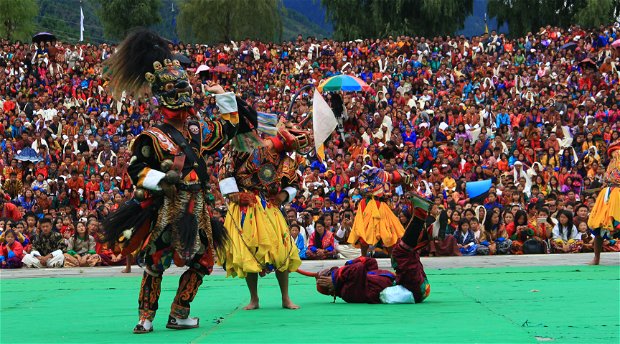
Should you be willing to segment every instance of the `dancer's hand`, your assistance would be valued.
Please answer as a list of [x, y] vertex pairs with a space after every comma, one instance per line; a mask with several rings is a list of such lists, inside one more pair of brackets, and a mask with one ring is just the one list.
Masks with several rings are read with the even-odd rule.
[[173, 184], [168, 183], [168, 182], [163, 181], [159, 184], [162, 190], [162, 191], [166, 197], [174, 199], [176, 197], [177, 191], [176, 186]]
[[207, 81], [207, 85], [205, 88], [206, 91], [215, 94], [221, 94], [225, 93], [225, 91], [222, 86], [212, 81]]
[[238, 204], [238, 205], [243, 207], [252, 206], [256, 203], [256, 197], [254, 194], [246, 192], [239, 192], [228, 195], [229, 200], [234, 203]]
[[274, 205], [279, 207], [281, 205], [288, 199], [288, 193], [284, 191], [283, 191], [279, 193], [273, 199], [273, 201]]

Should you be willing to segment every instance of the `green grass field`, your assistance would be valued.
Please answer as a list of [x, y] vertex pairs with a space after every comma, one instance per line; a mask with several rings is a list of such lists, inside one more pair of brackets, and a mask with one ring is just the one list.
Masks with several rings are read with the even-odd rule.
[[296, 311], [281, 309], [275, 275], [270, 275], [258, 281], [262, 309], [247, 312], [241, 309], [248, 300], [244, 281], [219, 276], [206, 278], [192, 306], [192, 315], [202, 318], [200, 329], [178, 331], [165, 329], [169, 307], [177, 286], [178, 276], [165, 276], [160, 301], [160, 310], [154, 324], [155, 332], [144, 335], [133, 335], [131, 331], [137, 320], [137, 298], [140, 279], [135, 277], [6, 279], [1, 281], [0, 332], [1, 343], [252, 343], [330, 342], [335, 343], [452, 343], [495, 342], [534, 343], [544, 341], [559, 343], [620, 343], [620, 266], [579, 266], [575, 267], [538, 267], [493, 269], [470, 268], [427, 271], [431, 285], [431, 294], [425, 303], [414, 305], [378, 305], [331, 303], [331, 299], [315, 292], [313, 279], [294, 274], [291, 279], [293, 300], [303, 307]]

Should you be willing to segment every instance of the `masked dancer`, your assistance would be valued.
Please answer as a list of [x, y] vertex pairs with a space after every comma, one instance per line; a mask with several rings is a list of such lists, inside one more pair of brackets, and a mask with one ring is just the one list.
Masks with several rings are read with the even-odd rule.
[[593, 229], [593, 233], [595, 237], [594, 244], [594, 260], [590, 263], [597, 266], [600, 262], [600, 254], [603, 248], [603, 242], [606, 240], [615, 240], [620, 230], [620, 139], [608, 146], [607, 153], [607, 157], [609, 161], [604, 177], [607, 185], [600, 192], [593, 207], [588, 220], [588, 227]]
[[425, 223], [430, 203], [414, 195], [414, 213], [401, 240], [394, 247], [392, 253], [392, 265], [394, 272], [387, 270], [379, 269], [377, 260], [373, 258], [361, 257], [348, 261], [343, 267], [334, 267], [315, 273], [311, 273], [300, 270], [297, 272], [316, 278], [317, 291], [325, 295], [342, 298], [345, 302], [354, 303], [421, 303], [430, 295], [430, 286], [420, 259], [420, 250], [429, 244], [429, 229]]
[[[229, 203], [224, 225], [230, 238], [224, 250], [218, 251], [218, 255], [229, 276], [245, 278], [250, 294], [250, 303], [243, 309], [250, 310], [259, 308], [259, 299], [257, 287], [259, 275], [264, 276], [267, 272], [275, 271], [282, 295], [282, 307], [290, 309], [299, 309], [289, 298], [288, 283], [289, 272], [297, 270], [301, 263], [297, 246], [290, 236], [288, 225], [279, 207], [290, 202], [296, 197], [298, 180], [298, 160], [290, 155], [303, 154], [313, 146], [311, 133], [289, 123], [279, 123], [275, 135], [264, 139], [259, 147], [249, 152], [236, 148], [228, 152], [222, 161], [219, 175], [221, 192], [228, 197]], [[259, 120], [259, 128], [263, 121]]]
[[147, 88], [155, 98], [164, 117], [164, 124], [147, 129], [134, 139], [130, 147], [132, 156], [128, 172], [135, 187], [134, 198], [109, 216], [103, 223], [108, 243], [122, 242], [124, 255], [138, 251], [137, 261], [144, 269], [139, 298], [139, 320], [133, 331], [138, 334], [151, 332], [161, 290], [162, 274], [172, 264], [189, 267], [180, 277], [178, 289], [171, 307], [166, 327], [173, 329], [197, 328], [200, 319], [189, 316], [190, 306], [205, 275], [210, 274], [214, 263], [214, 248], [222, 245], [226, 238], [226, 232], [211, 219], [207, 203], [209, 184], [205, 157], [216, 152], [235, 135], [250, 130], [252, 125], [241, 113], [242, 109], [233, 93], [224, 91], [220, 85], [210, 84], [205, 89], [214, 94], [222, 117], [214, 120], [202, 120], [195, 115], [191, 85], [186, 72], [173, 57], [168, 47], [169, 42], [149, 31], [140, 30], [132, 33], [121, 43], [117, 51], [106, 63], [106, 74], [110, 79], [110, 86], [115, 94], [124, 91], [137, 94]]
[[403, 226], [385, 201], [391, 197], [393, 186], [399, 184], [406, 185], [410, 185], [410, 176], [401, 171], [388, 172], [382, 169], [375, 167], [371, 167], [364, 170], [358, 178], [358, 183], [360, 191], [363, 197], [358, 206], [351, 231], [348, 241], [349, 243], [361, 248], [361, 256], [366, 257], [369, 246], [373, 246], [381, 243], [389, 252], [402, 236], [405, 231]]

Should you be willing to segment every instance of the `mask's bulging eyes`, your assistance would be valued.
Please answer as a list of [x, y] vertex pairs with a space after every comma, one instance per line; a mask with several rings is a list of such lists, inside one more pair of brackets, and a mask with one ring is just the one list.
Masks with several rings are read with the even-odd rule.
[[172, 91], [175, 87], [176, 86], [172, 83], [167, 83], [165, 86], [165, 91]]

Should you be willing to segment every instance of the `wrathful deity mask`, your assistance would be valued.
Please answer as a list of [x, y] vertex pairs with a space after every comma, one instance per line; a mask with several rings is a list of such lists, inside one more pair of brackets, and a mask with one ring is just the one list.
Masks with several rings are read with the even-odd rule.
[[290, 122], [280, 123], [277, 126], [278, 131], [278, 135], [283, 138], [286, 143], [290, 146], [298, 153], [303, 155], [307, 154], [314, 149], [314, 139], [311, 130], [303, 129], [300, 124], [294, 124]]
[[153, 63], [154, 73], [147, 72], [144, 77], [149, 83], [154, 96], [155, 96], [161, 106], [170, 110], [186, 110], [193, 108], [194, 102], [192, 96], [193, 91], [189, 81], [188, 75], [177, 60], [164, 59], [163, 64], [157, 61]]

